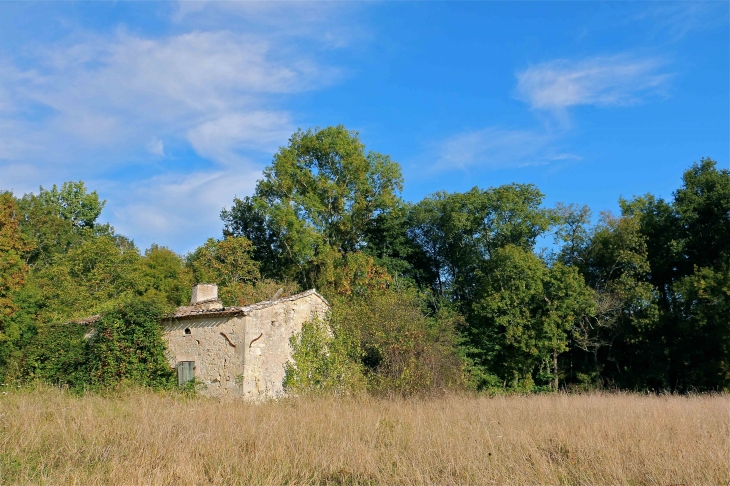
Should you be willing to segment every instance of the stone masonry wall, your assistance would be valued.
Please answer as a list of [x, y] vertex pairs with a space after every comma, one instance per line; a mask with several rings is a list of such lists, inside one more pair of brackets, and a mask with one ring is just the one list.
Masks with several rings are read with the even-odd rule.
[[[175, 321], [163, 325], [163, 335], [166, 341], [168, 362], [174, 367], [180, 361], [195, 361], [195, 379], [205, 385], [205, 393], [215, 396], [234, 395], [240, 394], [236, 382], [242, 383], [243, 361], [239, 348], [243, 348], [245, 316], [235, 316], [233, 317], [215, 317], [211, 318], [199, 317]], [[236, 346], [231, 345], [221, 333], [225, 334]]]
[[244, 375], [243, 392], [245, 397], [250, 398], [279, 396], [283, 394], [282, 384], [285, 373], [285, 364], [291, 359], [292, 351], [289, 340], [293, 334], [301, 331], [302, 324], [317, 315], [322, 316], [327, 312], [328, 306], [314, 293], [306, 297], [253, 311], [247, 316], [246, 327], [246, 347], [244, 351]]
[[311, 291], [274, 302], [265, 302], [231, 310], [240, 309], [239, 315], [217, 317], [191, 316], [163, 322], [163, 334], [167, 344], [167, 357], [171, 366], [176, 366], [179, 361], [195, 361], [195, 378], [205, 386], [203, 393], [213, 396], [239, 396], [252, 399], [281, 396], [284, 392], [282, 385], [286, 363], [291, 359], [292, 351], [289, 341], [292, 334], [301, 331], [302, 324], [316, 316], [324, 316], [329, 308], [327, 304], [316, 292]]

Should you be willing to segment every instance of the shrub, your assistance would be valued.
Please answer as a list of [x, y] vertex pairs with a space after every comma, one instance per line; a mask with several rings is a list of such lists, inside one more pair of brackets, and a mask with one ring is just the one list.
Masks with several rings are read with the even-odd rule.
[[88, 367], [91, 387], [107, 387], [126, 382], [131, 382], [139, 385], [160, 388], [171, 387], [174, 383], [174, 374], [168, 364], [164, 354], [165, 348], [159, 321], [165, 313], [165, 307], [157, 301], [147, 300], [130, 301], [107, 313], [96, 323], [94, 335], [87, 343]]
[[357, 357], [357, 343], [339, 327], [332, 329], [325, 320], [315, 319], [303, 324], [301, 332], [294, 335], [289, 339], [293, 350], [293, 362], [287, 363], [284, 384], [285, 389], [300, 394], [331, 392], [338, 394], [346, 394], [363, 389], [364, 379]]

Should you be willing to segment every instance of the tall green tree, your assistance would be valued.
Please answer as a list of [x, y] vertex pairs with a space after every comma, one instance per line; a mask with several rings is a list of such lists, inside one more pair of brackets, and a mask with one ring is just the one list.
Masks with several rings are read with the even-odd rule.
[[246, 237], [254, 244], [254, 259], [267, 263], [262, 268], [265, 277], [293, 276], [308, 286], [315, 280], [318, 268], [340, 255], [360, 250], [367, 246], [367, 236], [380, 215], [394, 210], [399, 206], [402, 183], [400, 168], [389, 156], [366, 150], [357, 133], [338, 126], [313, 130], [299, 131], [290, 138], [289, 143], [275, 154], [272, 164], [264, 170], [263, 179], [258, 182], [254, 197], [235, 200], [232, 209], [222, 211], [226, 234]]
[[16, 201], [21, 231], [33, 242], [35, 248], [28, 258], [29, 264], [50, 264], [56, 255], [65, 253], [73, 246], [78, 244], [85, 238], [101, 235], [113, 236], [113, 229], [108, 225], [100, 225], [96, 223], [106, 202], [100, 199], [96, 191], [88, 192], [83, 181], [77, 182], [65, 182], [60, 189], [55, 185], [50, 191], [41, 187], [38, 194], [27, 194]]
[[484, 262], [490, 259], [496, 250], [511, 244], [531, 252], [537, 238], [548, 230], [555, 220], [551, 212], [541, 207], [543, 195], [533, 184], [513, 184], [484, 190], [475, 188], [465, 193], [438, 193], [425, 199], [412, 207], [408, 223], [408, 234], [420, 252], [413, 253], [416, 257], [423, 256], [421, 261], [414, 259], [413, 266], [420, 272], [421, 280], [429, 280], [428, 284], [439, 294], [449, 296], [468, 310], [473, 302], [476, 290], [474, 275]]
[[15, 294], [24, 284], [29, 268], [26, 262], [26, 257], [33, 247], [20, 230], [15, 208], [15, 201], [11, 194], [3, 191], [0, 195], [0, 368], [4, 368], [9, 354], [13, 349], [15, 340], [19, 337], [20, 329], [11, 319], [19, 309], [19, 303]]
[[576, 321], [593, 314], [594, 310], [593, 292], [586, 285], [576, 268], [566, 266], [559, 262], [550, 267], [531, 252], [514, 245], [508, 245], [496, 250], [479, 273], [480, 299], [475, 303], [469, 331], [477, 360], [493, 377], [486, 385], [502, 384], [517, 389], [530, 390], [537, 384], [558, 389], [560, 375], [559, 356], [569, 348], [571, 333]]
[[[720, 317], [719, 327], [688, 325], [692, 321], [697, 322], [698, 316], [715, 314], [706, 306], [719, 306], [712, 300], [699, 299], [690, 303], [688, 296], [701, 294], [697, 289], [697, 283], [723, 281], [707, 276], [726, 273], [730, 247], [730, 170], [718, 169], [715, 161], [705, 158], [684, 173], [682, 185], [668, 202], [649, 195], [621, 202], [623, 214], [638, 218], [641, 232], [646, 239], [648, 257], [651, 270], [648, 280], [657, 289], [659, 314], [651, 334], [647, 334], [647, 340], [655, 344], [641, 350], [641, 356], [652, 355], [657, 357], [650, 368], [645, 366], [642, 371], [633, 366], [634, 375], [639, 374], [637, 381], [645, 386], [656, 389], [666, 388], [680, 391], [694, 389], [701, 383], [703, 388], [714, 389], [726, 387], [728, 383], [718, 378], [721, 374], [711, 373], [719, 381], [697, 380], [696, 370], [704, 368], [704, 358], [720, 359], [722, 342], [713, 329], [723, 329], [726, 318]], [[724, 293], [716, 291], [721, 307]]]
[[[649, 279], [651, 275], [647, 251], [646, 239], [640, 230], [639, 218], [631, 216], [616, 217], [608, 213], [603, 213], [597, 225], [587, 233], [588, 237], [577, 247], [569, 243], [563, 249], [561, 260], [568, 261], [581, 272], [587, 283], [595, 292], [595, 313], [577, 321], [574, 326], [573, 341], [574, 346], [590, 356], [590, 365], [579, 359], [574, 363], [576, 371], [596, 381], [602, 381], [599, 376], [615, 384], [619, 379], [627, 386], [626, 377], [617, 375], [616, 365], [607, 367], [608, 363], [620, 363], [620, 367], [628, 367], [635, 371], [652, 368], [659, 357], [645, 347], [653, 344], [652, 338], [657, 316], [656, 300], [657, 294]], [[580, 352], [574, 355], [580, 359]]]

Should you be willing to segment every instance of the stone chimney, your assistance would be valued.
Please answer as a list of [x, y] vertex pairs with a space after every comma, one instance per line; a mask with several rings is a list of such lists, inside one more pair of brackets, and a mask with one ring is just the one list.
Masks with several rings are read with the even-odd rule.
[[199, 283], [193, 286], [190, 304], [189, 305], [200, 309], [211, 310], [223, 309], [222, 301], [218, 297], [218, 289], [216, 284]]

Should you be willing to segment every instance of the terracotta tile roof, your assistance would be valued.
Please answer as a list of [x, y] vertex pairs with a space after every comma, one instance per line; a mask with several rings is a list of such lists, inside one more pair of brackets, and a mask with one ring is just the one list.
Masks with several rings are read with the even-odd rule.
[[330, 306], [326, 299], [313, 288], [304, 292], [280, 299], [264, 301], [246, 306], [234, 306], [221, 309], [201, 309], [194, 306], [186, 306], [178, 307], [176, 311], [171, 315], [165, 317], [164, 321], [170, 321], [202, 317], [227, 317], [239, 315], [246, 315], [253, 311], [264, 309], [283, 302], [294, 301], [312, 295], [317, 296], [325, 305]]
[[[280, 299], [264, 301], [246, 306], [235, 306], [217, 309], [202, 309], [197, 306], [184, 306], [178, 307], [174, 313], [163, 318], [163, 321], [172, 321], [188, 319], [200, 317], [230, 317], [240, 315], [246, 315], [253, 311], [264, 309], [283, 302], [294, 301], [311, 295], [315, 295], [325, 304], [329, 307], [329, 302], [313, 288], [304, 292]], [[94, 315], [85, 318], [68, 321], [68, 324], [88, 325], [96, 323], [101, 317], [100, 315]]]

